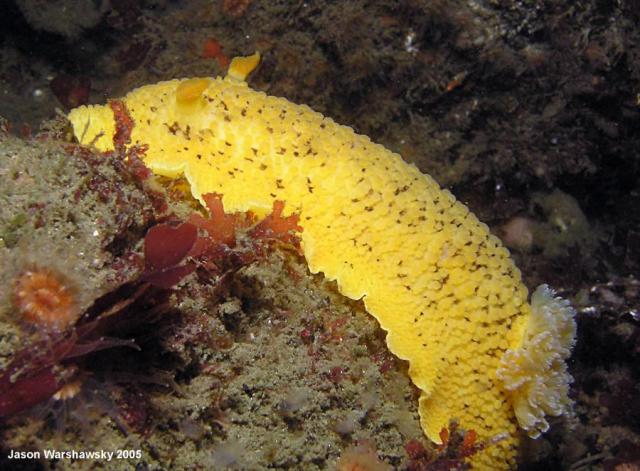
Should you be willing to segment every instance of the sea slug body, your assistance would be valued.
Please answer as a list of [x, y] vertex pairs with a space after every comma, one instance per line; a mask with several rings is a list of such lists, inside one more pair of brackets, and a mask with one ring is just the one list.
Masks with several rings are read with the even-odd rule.
[[[538, 288], [531, 306], [527, 301], [528, 293], [506, 247], [467, 208], [429, 177], [392, 152], [307, 107], [251, 89], [244, 80], [258, 60], [256, 56], [234, 59], [227, 77], [173, 80], [135, 89], [122, 99], [135, 124], [130, 145], [148, 145], [145, 162], [154, 173], [170, 177], [186, 176], [193, 195], [203, 203], [203, 194], [221, 193], [227, 212], [252, 211], [262, 216], [269, 212], [276, 200], [286, 202], [285, 214], [299, 213], [302, 248], [311, 271], [336, 281], [342, 293], [352, 299], [363, 299], [367, 311], [375, 317], [386, 332], [389, 351], [410, 362], [410, 378], [421, 391], [419, 408], [423, 430], [432, 441], [440, 443], [439, 432], [455, 418], [467, 430], [475, 429], [479, 438], [496, 442], [470, 459], [478, 469], [506, 469], [515, 466], [521, 428], [534, 437], [548, 427], [544, 414], [559, 415], [569, 411], [568, 389], [571, 379], [565, 365], [575, 334], [572, 308], [546, 287]], [[69, 114], [78, 141], [110, 151], [116, 126], [110, 106], [80, 106]]]

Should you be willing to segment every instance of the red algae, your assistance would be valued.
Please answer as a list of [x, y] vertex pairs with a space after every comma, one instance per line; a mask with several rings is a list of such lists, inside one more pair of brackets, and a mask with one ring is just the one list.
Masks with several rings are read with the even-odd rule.
[[138, 348], [134, 340], [124, 337], [141, 326], [153, 324], [170, 309], [167, 299], [166, 290], [159, 290], [146, 283], [133, 284], [129, 283], [96, 300], [91, 308], [85, 312], [75, 325], [69, 327], [66, 332], [42, 333], [39, 340], [34, 341], [16, 353], [8, 367], [0, 373], [0, 417], [8, 417], [28, 409], [52, 397], [64, 386], [75, 379], [84, 358], [99, 351], [119, 347], [127, 347]]
[[298, 225], [299, 216], [296, 213], [286, 217], [281, 216], [284, 208], [284, 202], [280, 201], [274, 201], [272, 212], [253, 228], [250, 232], [250, 236], [256, 238], [267, 238], [276, 239], [294, 246], [299, 247], [299, 241], [294, 232], [302, 232], [303, 228]]
[[145, 237], [144, 255], [145, 261], [145, 270], [148, 274], [146, 280], [157, 286], [168, 289], [176, 284], [195, 269], [195, 264], [179, 265], [193, 248], [198, 236], [196, 226], [189, 223], [184, 223], [175, 227], [165, 224], [159, 224], [150, 228]]
[[0, 379], [0, 417], [9, 417], [38, 404], [52, 397], [60, 388], [60, 384], [52, 367], [40, 371], [32, 376], [13, 383], [6, 372]]
[[251, 216], [248, 214], [229, 214], [225, 213], [222, 201], [222, 195], [213, 193], [203, 195], [210, 216], [207, 220], [199, 214], [194, 214], [190, 216], [188, 222], [206, 231], [209, 236], [213, 241], [222, 243], [228, 246], [233, 246], [235, 242], [236, 229], [248, 227], [251, 222]]
[[116, 130], [113, 138], [114, 146], [117, 151], [123, 151], [126, 144], [130, 143], [130, 138], [134, 123], [124, 103], [119, 100], [111, 100], [109, 104], [113, 112], [116, 126]]

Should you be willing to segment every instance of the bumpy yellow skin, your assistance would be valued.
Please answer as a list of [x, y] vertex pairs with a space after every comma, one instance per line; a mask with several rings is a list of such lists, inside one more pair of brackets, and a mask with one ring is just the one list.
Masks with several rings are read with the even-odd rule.
[[[423, 429], [432, 442], [440, 443], [440, 430], [456, 418], [463, 428], [475, 430], [481, 440], [505, 436], [470, 460], [479, 469], [506, 469], [514, 466], [519, 438], [512, 397], [496, 374], [505, 351], [519, 349], [531, 310], [521, 276], [502, 244], [467, 208], [429, 177], [392, 152], [311, 109], [253, 90], [243, 80], [245, 72], [225, 77], [175, 80], [137, 88], [123, 99], [135, 123], [131, 144], [148, 144], [145, 162], [155, 173], [170, 177], [186, 176], [196, 199], [209, 192], [222, 193], [225, 211], [269, 212], [275, 199], [287, 202], [285, 212], [300, 214], [302, 247], [311, 271], [336, 281], [342, 293], [352, 299], [363, 299], [367, 309], [386, 331], [389, 350], [410, 363], [410, 376], [421, 392], [419, 407]], [[78, 107], [69, 116], [79, 141], [106, 150], [111, 149], [115, 122], [109, 106]]]

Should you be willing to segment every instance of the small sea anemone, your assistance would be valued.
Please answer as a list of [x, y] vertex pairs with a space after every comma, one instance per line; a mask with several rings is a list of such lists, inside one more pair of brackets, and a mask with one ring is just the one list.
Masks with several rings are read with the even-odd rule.
[[34, 269], [24, 271], [16, 280], [14, 288], [14, 298], [16, 307], [24, 319], [30, 323], [51, 330], [63, 330], [77, 319], [79, 312], [73, 290], [64, 278], [46, 269]]

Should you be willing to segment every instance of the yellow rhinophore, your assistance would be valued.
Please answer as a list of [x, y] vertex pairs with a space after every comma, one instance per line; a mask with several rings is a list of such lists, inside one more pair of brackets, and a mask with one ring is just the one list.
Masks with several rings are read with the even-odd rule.
[[[336, 281], [342, 293], [353, 299], [363, 299], [368, 312], [375, 317], [386, 332], [389, 351], [410, 363], [409, 375], [421, 392], [419, 406], [422, 428], [432, 441], [440, 443], [439, 431], [456, 418], [463, 428], [475, 430], [480, 438], [495, 443], [469, 460], [480, 469], [504, 469], [515, 466], [520, 428], [534, 437], [548, 428], [545, 415], [561, 415], [572, 408], [567, 393], [571, 378], [564, 364], [574, 340], [573, 309], [544, 285], [533, 294], [531, 306], [527, 301], [528, 292], [506, 249], [468, 209], [428, 176], [392, 152], [307, 107], [251, 89], [244, 80], [260, 59], [258, 55], [233, 60], [227, 77], [174, 80], [137, 88], [122, 99], [135, 123], [131, 145], [148, 144], [145, 162], [156, 174], [172, 177], [186, 176], [194, 196], [202, 202], [203, 193], [222, 193], [225, 210], [267, 214], [275, 199], [287, 202], [285, 212], [300, 214], [302, 247], [311, 271]], [[104, 150], [113, 148], [114, 116], [109, 106], [82, 106], [69, 113], [77, 140]]]

